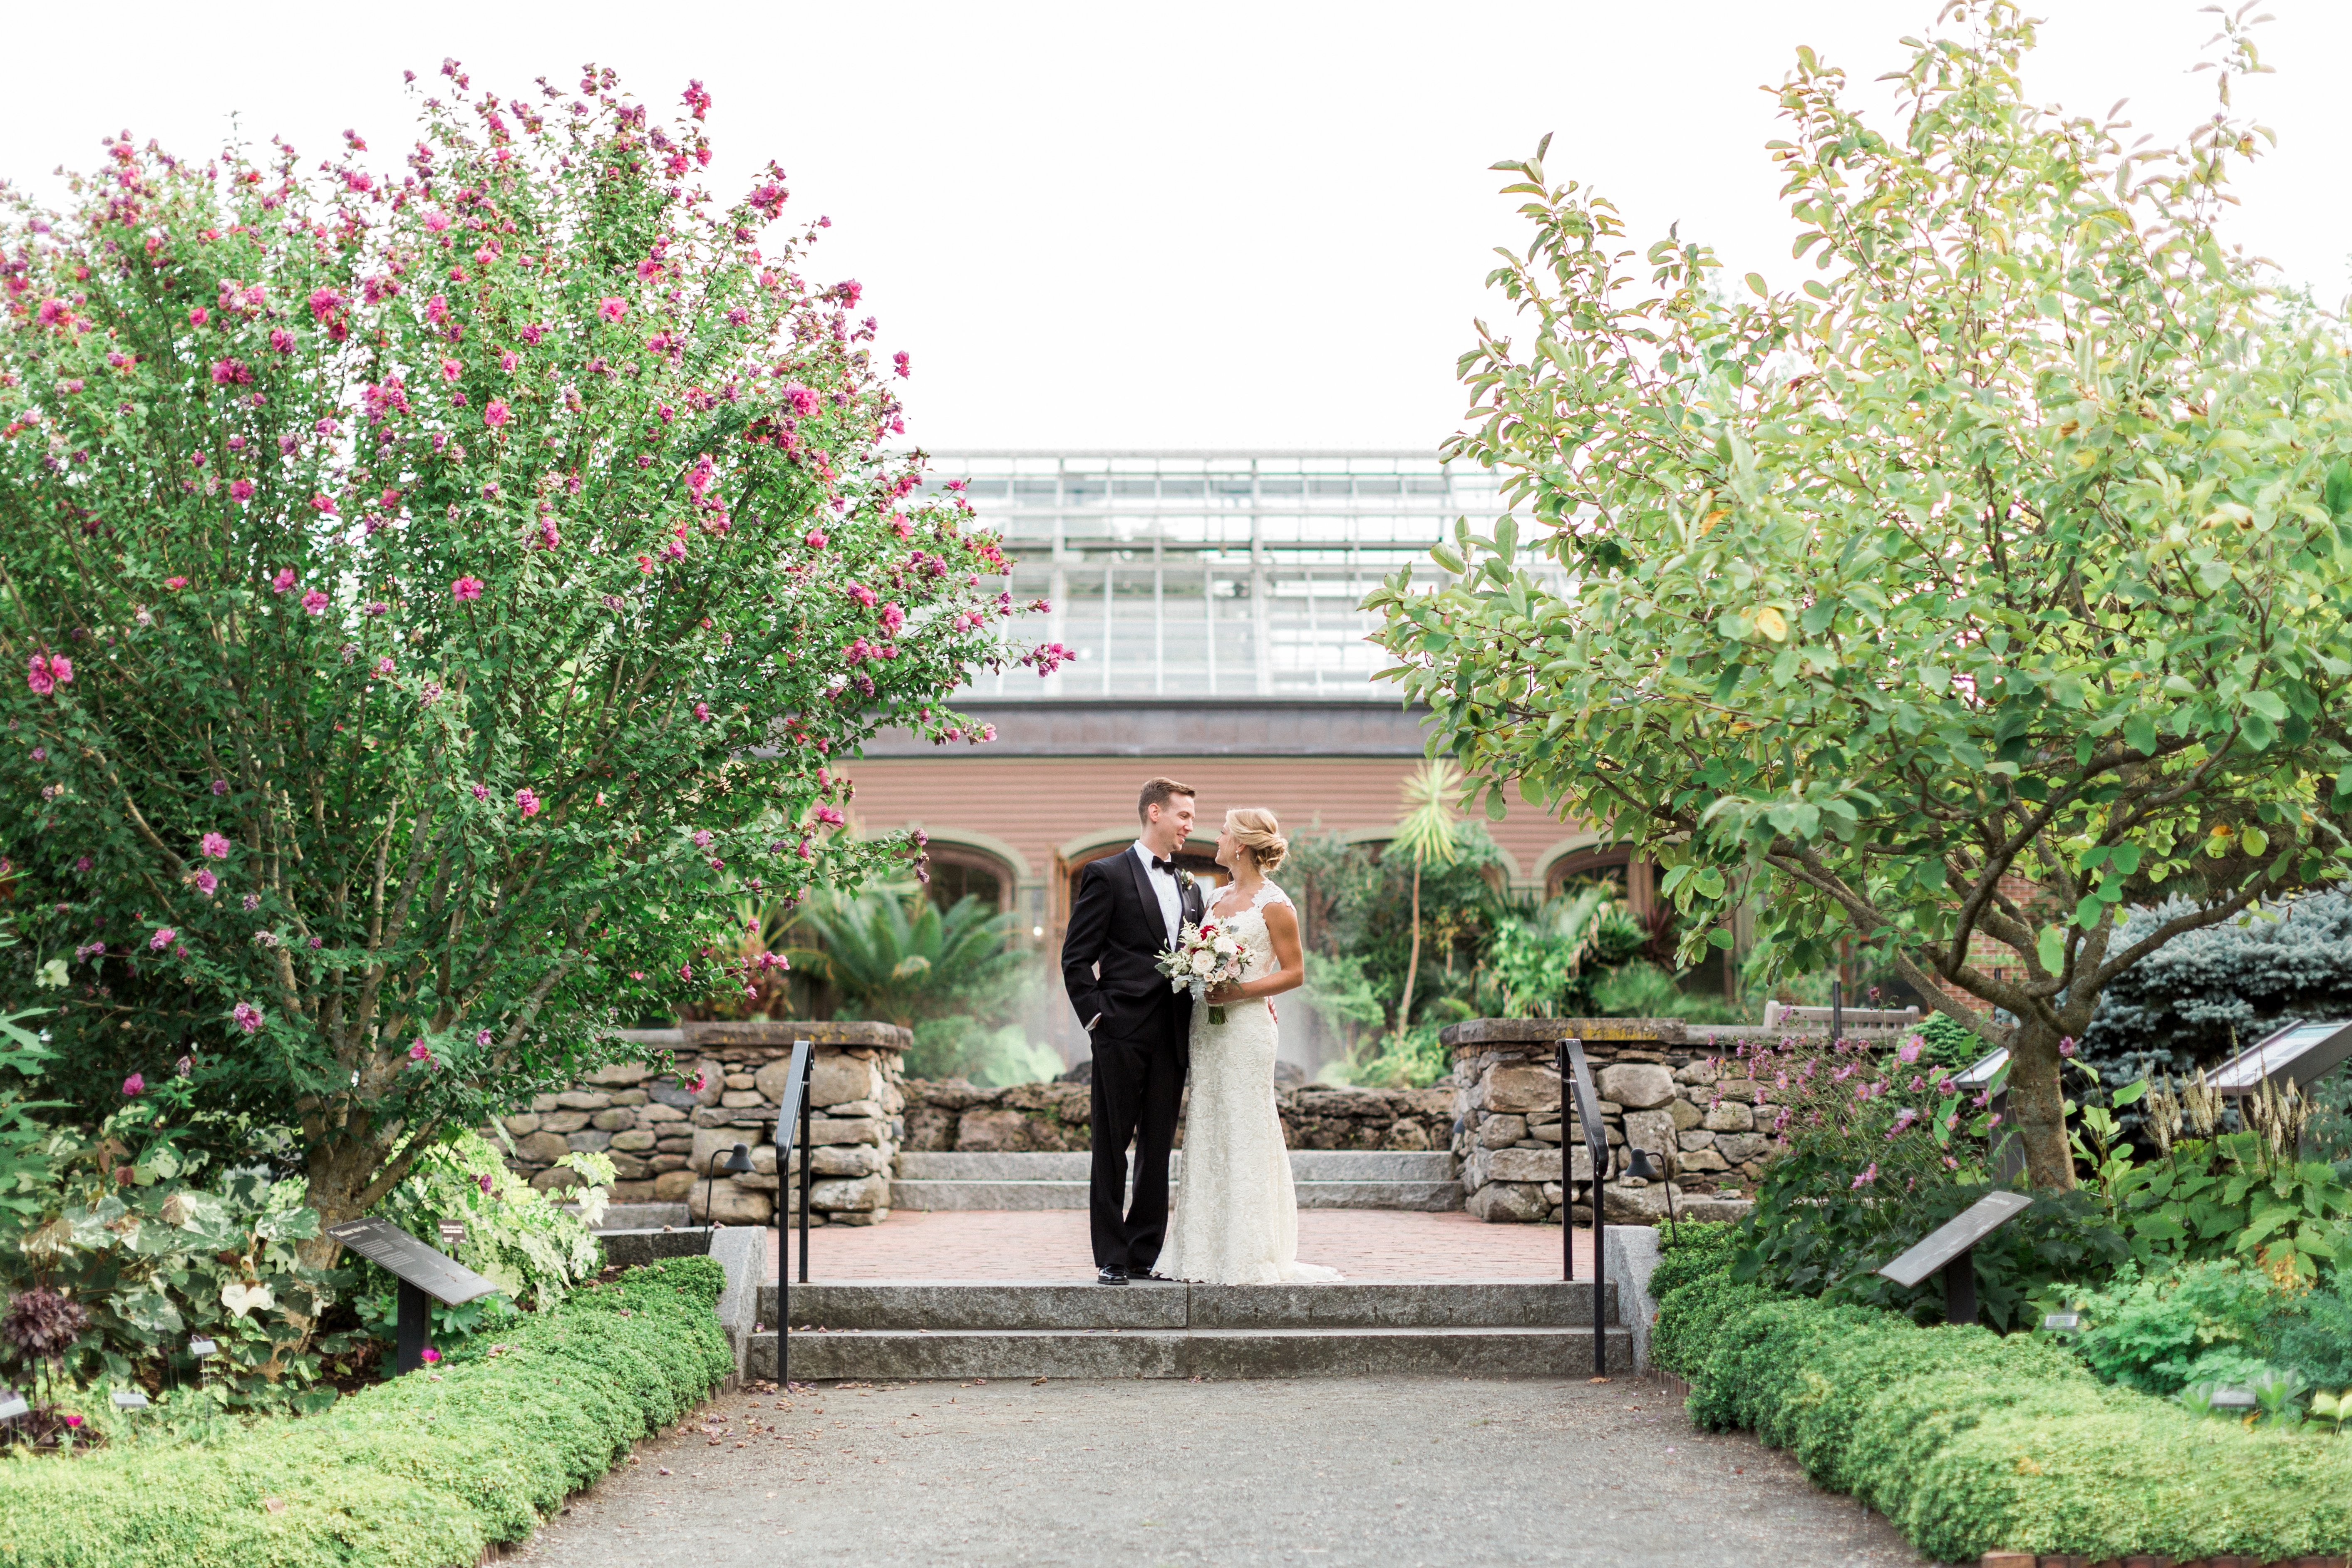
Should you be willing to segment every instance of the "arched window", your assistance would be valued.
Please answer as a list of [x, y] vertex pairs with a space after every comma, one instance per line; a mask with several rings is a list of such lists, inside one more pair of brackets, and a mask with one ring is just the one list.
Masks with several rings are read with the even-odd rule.
[[929, 847], [930, 878], [927, 893], [931, 904], [944, 910], [968, 896], [977, 898], [985, 908], [1000, 911], [1010, 908], [1015, 880], [1003, 862], [979, 850], [935, 842]]

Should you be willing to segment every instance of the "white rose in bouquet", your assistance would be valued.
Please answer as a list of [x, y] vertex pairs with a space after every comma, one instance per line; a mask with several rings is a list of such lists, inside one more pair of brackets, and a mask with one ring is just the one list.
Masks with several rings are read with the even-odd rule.
[[1217, 954], [1205, 949], [1194, 952], [1192, 960], [1192, 968], [1194, 973], [1204, 976], [1213, 973], [1219, 965]]

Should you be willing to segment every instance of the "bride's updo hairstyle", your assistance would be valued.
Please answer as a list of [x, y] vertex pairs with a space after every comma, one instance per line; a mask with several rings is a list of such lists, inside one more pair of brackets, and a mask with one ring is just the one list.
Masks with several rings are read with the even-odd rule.
[[1259, 808], [1236, 808], [1227, 813], [1226, 825], [1241, 846], [1249, 850], [1260, 872], [1272, 873], [1286, 856], [1287, 840], [1281, 833], [1277, 817], [1272, 812]]

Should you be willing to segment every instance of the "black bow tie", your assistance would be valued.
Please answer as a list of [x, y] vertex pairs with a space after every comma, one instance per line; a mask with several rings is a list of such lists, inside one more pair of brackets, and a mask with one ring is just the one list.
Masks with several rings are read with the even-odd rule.
[[1150, 862], [1152, 871], [1167, 873], [1172, 877], [1177, 871], [1177, 864], [1171, 859], [1154, 858]]

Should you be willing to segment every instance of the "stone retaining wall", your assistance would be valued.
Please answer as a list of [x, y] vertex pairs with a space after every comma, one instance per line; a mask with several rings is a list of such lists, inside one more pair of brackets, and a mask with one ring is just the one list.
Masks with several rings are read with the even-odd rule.
[[[911, 1151], [993, 1152], [1040, 1151], [1084, 1151], [1090, 1146], [1091, 1089], [1084, 1083], [1048, 1082], [985, 1089], [954, 1079], [906, 1081], [905, 1148]], [[1429, 1151], [1447, 1148], [1454, 1110], [1452, 1089], [1391, 1090], [1318, 1085], [1278, 1086], [1276, 1102], [1288, 1148], [1309, 1150]]]
[[1679, 1019], [1470, 1020], [1446, 1028], [1440, 1038], [1454, 1051], [1454, 1145], [1469, 1211], [1490, 1222], [1559, 1222], [1568, 1184], [1585, 1184], [1584, 1201], [1569, 1205], [1576, 1224], [1591, 1224], [1591, 1159], [1580, 1121], [1567, 1119], [1568, 1184], [1562, 1182], [1563, 1126], [1555, 1042], [1566, 1036], [1582, 1039], [1617, 1176], [1602, 1184], [1604, 1218], [1611, 1224], [1650, 1224], [1665, 1217], [1664, 1188], [1622, 1176], [1628, 1146], [1673, 1155], [1677, 1211], [1691, 1217], [1731, 1217], [1741, 1213], [1773, 1142], [1769, 1130], [1778, 1112], [1754, 1083], [1738, 1077], [1726, 1030], [1692, 1042]]
[[[740, 1225], [771, 1222], [780, 1193], [772, 1134], [795, 1038], [814, 1040], [810, 1148], [796, 1152], [782, 1186], [782, 1201], [797, 1205], [801, 1171], [809, 1170], [812, 1223], [872, 1224], [888, 1215], [890, 1173], [905, 1128], [899, 1055], [911, 1041], [907, 1030], [886, 1023], [692, 1024], [680, 1030], [625, 1032], [649, 1052], [671, 1051], [677, 1070], [666, 1072], [653, 1061], [605, 1068], [568, 1090], [537, 1097], [527, 1110], [501, 1119], [512, 1144], [509, 1165], [541, 1189], [577, 1184], [576, 1173], [552, 1163], [572, 1150], [605, 1150], [615, 1164], [614, 1203], [686, 1201], [693, 1219]], [[751, 1146], [752, 1173], [706, 1184], [705, 1174], [740, 1142]]]

